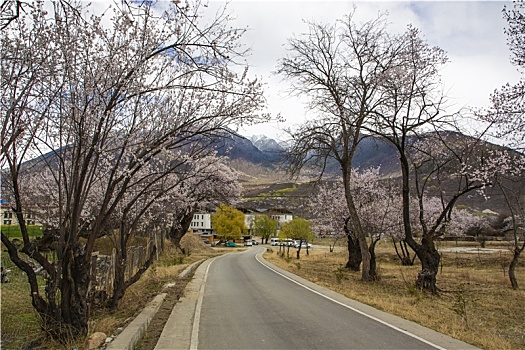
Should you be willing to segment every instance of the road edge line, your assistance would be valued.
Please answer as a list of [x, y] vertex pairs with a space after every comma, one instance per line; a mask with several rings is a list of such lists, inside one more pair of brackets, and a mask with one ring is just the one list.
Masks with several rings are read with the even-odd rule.
[[190, 350], [198, 350], [198, 335], [199, 331], [201, 310], [203, 301], [205, 287], [208, 275], [209, 270], [211, 265], [216, 258], [212, 258], [206, 268], [199, 290], [199, 293], [197, 303], [195, 309], [193, 321], [192, 330], [190, 338]]
[[[259, 252], [255, 257], [259, 263], [277, 274], [298, 285], [329, 300], [360, 314], [384, 325], [436, 348], [440, 350], [447, 350], [447, 348], [443, 347], [399, 327], [388, 322], [342, 302], [323, 293], [303, 283], [296, 279], [286, 275], [284, 272], [288, 273], [308, 283], [316, 286], [320, 289], [325, 289], [335, 294], [339, 294], [324, 287], [318, 286], [314, 283], [292, 273], [280, 268], [263, 258], [264, 251]], [[412, 322], [403, 319], [398, 316], [392, 315], [393, 316], [401, 319], [407, 322]], [[464, 343], [462, 341], [449, 337], [453, 340]], [[471, 346], [471, 349], [478, 349], [469, 344], [465, 343], [466, 344]], [[340, 295], [343, 297], [350, 300], [357, 301]], [[421, 327], [428, 328], [421, 325], [413, 323]], [[383, 311], [373, 308], [381, 313]], [[362, 304], [368, 307], [374, 308], [368, 305]], [[427, 328], [433, 332], [440, 333], [435, 331]], [[443, 336], [450, 337], [446, 335], [445, 335]]]

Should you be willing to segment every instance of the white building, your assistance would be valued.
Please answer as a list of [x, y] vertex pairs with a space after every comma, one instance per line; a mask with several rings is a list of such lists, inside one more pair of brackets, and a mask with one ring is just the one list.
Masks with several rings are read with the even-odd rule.
[[[289, 210], [283, 209], [264, 209], [242, 208], [236, 208], [245, 214], [245, 223], [247, 228], [249, 229], [250, 225], [257, 215], [266, 215], [277, 221], [280, 227], [286, 222], [293, 220], [293, 214]], [[194, 214], [192, 222], [190, 224], [189, 230], [195, 234], [208, 235], [213, 234], [213, 230], [211, 222], [211, 215], [213, 214], [203, 211], [199, 211]]]
[[196, 212], [194, 215], [189, 229], [196, 233], [202, 232], [203, 233], [212, 233], [211, 218], [211, 214], [206, 212], [201, 211], [203, 212]]
[[[14, 211], [12, 210], [11, 206], [6, 203], [2, 203], [0, 207], [0, 225], [18, 225], [19, 223]], [[24, 213], [24, 218], [27, 225], [40, 225], [36, 220], [34, 213], [28, 211], [28, 212]]]
[[285, 223], [290, 221], [293, 220], [293, 214], [289, 210], [280, 208], [276, 208], [278, 209], [269, 209], [265, 214], [267, 215], [278, 222], [280, 227], [281, 225]]
[[280, 228], [284, 223], [293, 220], [293, 214], [289, 210], [280, 208], [274, 209], [265, 209], [243, 208], [237, 208], [244, 213], [246, 226], [249, 228], [253, 220], [259, 215], [266, 215], [272, 219], [277, 221]]

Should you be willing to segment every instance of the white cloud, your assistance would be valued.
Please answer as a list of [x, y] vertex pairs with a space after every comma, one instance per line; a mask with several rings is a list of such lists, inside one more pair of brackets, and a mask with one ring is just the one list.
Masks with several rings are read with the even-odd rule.
[[[381, 12], [388, 12], [389, 29], [400, 34], [410, 23], [421, 30], [422, 34], [431, 45], [439, 46], [447, 52], [450, 60], [442, 72], [444, 88], [454, 111], [466, 106], [477, 107], [487, 107], [490, 93], [508, 82], [515, 83], [520, 77], [520, 73], [509, 62], [510, 53], [506, 45], [506, 37], [503, 30], [506, 24], [502, 17], [503, 6], [512, 7], [512, 2], [508, 1], [340, 1], [305, 0], [270, 1], [260, 0], [230, 0], [226, 8], [236, 19], [231, 26], [248, 29], [242, 39], [245, 46], [252, 50], [247, 60], [251, 67], [249, 72], [263, 79], [267, 86], [266, 95], [270, 112], [276, 115], [280, 113], [287, 120], [285, 124], [276, 122], [244, 128], [240, 132], [247, 135], [262, 134], [277, 138], [283, 138], [282, 128], [303, 122], [306, 114], [304, 103], [292, 96], [285, 90], [289, 85], [278, 76], [272, 74], [279, 59], [286, 55], [285, 42], [294, 35], [299, 35], [307, 30], [304, 20], [329, 23], [333, 23], [356, 8], [355, 18], [360, 21], [366, 21], [376, 17]], [[204, 12], [211, 15], [227, 2], [220, 0], [211, 0]], [[96, 0], [92, 6], [95, 12], [108, 5], [104, 0]]]
[[[245, 128], [246, 135], [265, 133], [271, 137], [280, 136], [279, 128], [299, 123], [305, 119], [304, 105], [284, 92], [287, 84], [271, 74], [277, 64], [277, 60], [285, 55], [284, 45], [288, 38], [306, 31], [307, 27], [303, 20], [311, 20], [332, 23], [351, 12], [354, 4], [357, 8], [356, 16], [358, 20], [365, 21], [377, 16], [379, 12], [388, 11], [389, 29], [396, 32], [402, 32], [409, 23], [420, 29], [428, 42], [444, 49], [451, 60], [443, 71], [443, 79], [447, 93], [454, 108], [458, 109], [466, 105], [479, 107], [486, 106], [491, 92], [507, 82], [516, 82], [520, 76], [515, 67], [510, 65], [503, 29], [506, 25], [501, 13], [504, 5], [512, 7], [512, 2], [492, 1], [420, 1], [416, 2], [402, 1], [362, 1], [353, 3], [346, 1], [244, 1], [232, 0], [227, 7], [237, 16], [236, 25], [250, 28], [242, 41], [253, 50], [248, 62], [253, 66], [252, 73], [262, 77], [268, 85], [267, 95], [270, 111], [275, 114], [280, 113], [288, 120], [285, 124], [276, 123]], [[218, 1], [211, 4], [218, 5]]]

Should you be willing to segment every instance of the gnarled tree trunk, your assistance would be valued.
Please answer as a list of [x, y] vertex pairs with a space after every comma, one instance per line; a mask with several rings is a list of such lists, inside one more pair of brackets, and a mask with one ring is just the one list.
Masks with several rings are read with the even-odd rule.
[[419, 271], [415, 286], [420, 289], [424, 289], [429, 291], [433, 294], [437, 294], [436, 277], [439, 270], [439, 266], [441, 257], [435, 246], [432, 238], [428, 235], [424, 235], [422, 239], [421, 244], [417, 244], [414, 240], [410, 240], [407, 242], [416, 253], [421, 262], [422, 269]]
[[378, 280], [379, 278], [378, 274], [377, 273], [377, 265], [376, 260], [375, 247], [378, 241], [378, 239], [373, 239], [369, 247], [370, 257], [370, 279], [373, 280]]
[[180, 214], [176, 221], [176, 224], [172, 225], [169, 229], [167, 236], [168, 239], [173, 242], [176, 247], [184, 254], [186, 255], [187, 253], [181, 245], [181, 240], [187, 232], [190, 226], [194, 216], [195, 208], [185, 213]]
[[353, 236], [351, 231], [348, 226], [348, 223], [350, 219], [349, 216], [345, 221], [344, 230], [346, 234], [347, 238], [348, 260], [345, 267], [353, 271], [359, 271], [362, 259], [360, 247], [358, 240]]
[[520, 247], [522, 248], [516, 247], [513, 252], [513, 257], [510, 264], [509, 265], [509, 278], [513, 289], [518, 289], [519, 287], [515, 272], [515, 269], [518, 264], [521, 253], [524, 249], [525, 247], [525, 243]]

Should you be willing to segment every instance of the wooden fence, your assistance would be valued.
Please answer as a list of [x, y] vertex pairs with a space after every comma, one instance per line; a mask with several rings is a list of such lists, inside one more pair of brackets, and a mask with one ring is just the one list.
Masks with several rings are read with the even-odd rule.
[[[104, 291], [107, 295], [111, 295], [113, 290], [113, 285], [115, 277], [116, 251], [114, 247], [111, 255], [103, 255], [98, 252], [93, 252], [91, 259], [91, 273], [92, 279], [89, 290]], [[125, 280], [129, 279], [147, 260], [155, 246], [157, 247], [156, 256], [157, 261], [164, 247], [164, 234], [160, 233], [154, 235], [148, 242], [146, 246], [130, 246], [127, 251], [127, 260], [125, 274]]]

